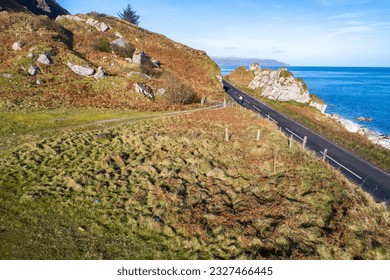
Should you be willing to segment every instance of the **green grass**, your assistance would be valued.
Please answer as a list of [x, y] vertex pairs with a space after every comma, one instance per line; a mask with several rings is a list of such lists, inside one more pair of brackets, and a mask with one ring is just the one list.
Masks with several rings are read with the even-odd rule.
[[43, 137], [52, 134], [54, 130], [58, 130], [96, 122], [109, 119], [118, 119], [126, 117], [137, 117], [155, 114], [148, 112], [143, 112], [120, 110], [111, 110], [92, 108], [61, 108], [59, 109], [46, 110], [39, 109], [35, 111], [17, 112], [19, 111], [0, 111], [0, 121], [2, 125], [0, 127], [0, 149], [8, 149], [37, 138], [34, 137]]
[[[120, 125], [110, 128], [61, 133], [5, 152], [0, 160], [0, 238], [2, 242], [0, 253], [1, 259], [243, 259], [358, 258], [386, 259], [390, 257], [388, 228], [390, 220], [385, 208], [375, 204], [356, 187], [351, 186], [329, 167], [296, 145], [289, 149], [285, 138], [273, 124], [237, 109], [227, 109], [196, 113], [185, 117], [174, 117]], [[223, 134], [226, 126], [234, 134], [231, 142], [225, 142]], [[254, 138], [259, 126], [262, 132], [261, 142], [256, 142]], [[80, 115], [76, 120], [92, 119]], [[349, 238], [340, 239], [340, 233]]]

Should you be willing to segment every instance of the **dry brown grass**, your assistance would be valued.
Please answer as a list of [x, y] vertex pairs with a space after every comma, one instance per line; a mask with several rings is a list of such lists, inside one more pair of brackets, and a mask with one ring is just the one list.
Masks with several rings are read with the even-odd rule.
[[[145, 99], [134, 91], [134, 82], [146, 82], [156, 90], [164, 84], [164, 72], [172, 73], [184, 84], [192, 89], [199, 97], [208, 96], [210, 101], [223, 99], [222, 87], [215, 76], [219, 73], [219, 69], [215, 64], [204, 52], [195, 50], [174, 42], [162, 35], [156, 34], [112, 17], [99, 17], [98, 21], [104, 21], [113, 28], [107, 32], [103, 33], [91, 28], [89, 32], [85, 24], [66, 20], [59, 23], [51, 21], [44, 17], [38, 17], [22, 13], [16, 14], [0, 14], [0, 32], [4, 44], [0, 49], [1, 65], [0, 74], [9, 73], [14, 75], [9, 80], [0, 75], [1, 94], [0, 103], [10, 102], [23, 107], [31, 107], [39, 106], [50, 107], [73, 106], [88, 106], [108, 108], [126, 108], [144, 110], [166, 110], [168, 105], [161, 99], [154, 102]], [[151, 72], [152, 81], [136, 76], [128, 79], [127, 73], [131, 71], [141, 72], [146, 70], [138, 65], [130, 63], [112, 54], [99, 51], [95, 46], [103, 39], [110, 41], [116, 38], [115, 31], [119, 32], [133, 45], [138, 49], [144, 51], [148, 57], [153, 57], [161, 62], [161, 68]], [[73, 73], [66, 65], [68, 61], [79, 64], [89, 65], [95, 67], [102, 66], [109, 76], [103, 81], [97, 81], [93, 78], [82, 78]], [[35, 59], [27, 58], [27, 53], [32, 52], [38, 54], [44, 51], [51, 51], [56, 54], [53, 58], [55, 64], [48, 66], [39, 65]], [[26, 70], [30, 65], [37, 65], [42, 73], [37, 77], [31, 77]], [[21, 51], [16, 52], [11, 49], [12, 43], [22, 39], [27, 43]], [[44, 85], [36, 85], [37, 78], [43, 80]]]

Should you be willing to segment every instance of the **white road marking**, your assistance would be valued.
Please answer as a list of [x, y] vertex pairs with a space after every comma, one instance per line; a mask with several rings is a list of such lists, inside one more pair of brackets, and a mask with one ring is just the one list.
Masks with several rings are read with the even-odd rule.
[[[349, 172], [356, 177], [361, 180], [364, 179], [346, 167], [342, 165], [342, 164], [338, 162], [334, 159], [329, 156], [325, 156], [335, 163], [344, 169]], [[320, 153], [323, 154], [325, 153], [321, 151]]]
[[291, 129], [285, 128], [286, 130], [295, 136], [302, 141], [305, 140], [299, 136], [290, 130]]
[[254, 105], [253, 106], [257, 111], [261, 112], [261, 110], [257, 107]]

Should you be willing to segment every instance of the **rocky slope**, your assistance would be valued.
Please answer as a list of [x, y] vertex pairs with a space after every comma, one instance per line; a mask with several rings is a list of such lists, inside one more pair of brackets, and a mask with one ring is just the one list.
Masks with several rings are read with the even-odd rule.
[[0, 4], [1, 10], [17, 12], [23, 11], [24, 12], [30, 12], [37, 15], [45, 15], [54, 20], [57, 16], [62, 15], [69, 14], [69, 12], [58, 4], [55, 0], [0, 0]]
[[326, 104], [320, 99], [310, 95], [310, 94], [307, 86], [301, 78], [296, 79], [292, 73], [285, 68], [279, 68], [278, 70], [262, 69], [259, 64], [252, 64], [248, 72], [245, 68], [240, 68], [226, 77], [236, 83], [250, 80], [249, 84], [239, 84], [259, 93], [263, 96], [273, 100], [284, 101], [294, 101], [300, 103], [305, 103], [315, 108], [324, 113], [326, 109]]
[[[2, 12], [0, 16], [0, 35], [4, 43], [0, 50], [0, 83], [1, 87], [0, 104], [3, 108], [16, 106], [39, 107], [83, 106], [114, 108], [128, 108], [153, 110], [198, 101], [203, 96], [208, 96], [208, 100], [222, 100], [223, 94], [219, 67], [202, 51], [196, 50], [171, 40], [162, 35], [154, 33], [116, 18], [95, 13], [74, 16], [66, 15], [58, 17], [55, 22], [44, 16], [37, 16], [26, 13]], [[167, 101], [163, 95], [170, 95], [174, 90], [190, 96], [186, 100], [180, 99]]]

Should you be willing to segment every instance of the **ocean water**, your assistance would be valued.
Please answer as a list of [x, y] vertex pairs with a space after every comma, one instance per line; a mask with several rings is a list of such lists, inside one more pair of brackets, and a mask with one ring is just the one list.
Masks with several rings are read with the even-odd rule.
[[[321, 98], [328, 104], [327, 113], [332, 114], [337, 114], [356, 123], [385, 135], [390, 135], [390, 68], [358, 67], [298, 67], [288, 66], [287, 69], [293, 73], [296, 78], [301, 77], [309, 87], [310, 93], [314, 93]], [[236, 67], [221, 67], [222, 74], [225, 75], [233, 71]], [[355, 119], [361, 116], [368, 118], [372, 118], [373, 122], [360, 122]], [[268, 67], [272, 69], [277, 69], [277, 67]]]

